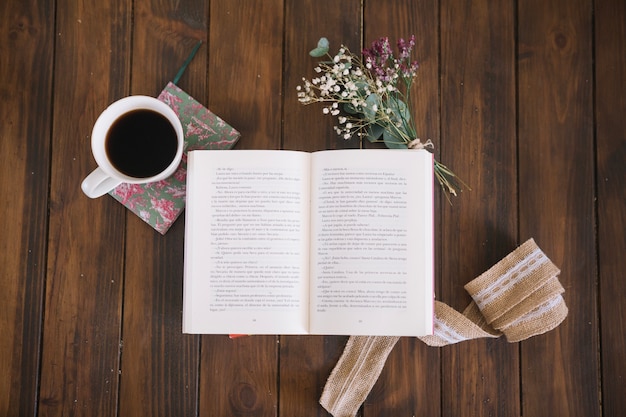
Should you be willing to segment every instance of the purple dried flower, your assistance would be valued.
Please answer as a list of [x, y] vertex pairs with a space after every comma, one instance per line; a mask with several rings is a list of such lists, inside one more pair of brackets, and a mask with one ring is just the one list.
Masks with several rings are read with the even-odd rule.
[[410, 78], [414, 77], [418, 68], [417, 61], [410, 62], [410, 57], [412, 50], [415, 45], [415, 37], [413, 34], [408, 41], [402, 38], [397, 41], [397, 45], [399, 54], [397, 59], [394, 57], [388, 37], [380, 38], [372, 43], [371, 47], [363, 50], [362, 52], [366, 66], [376, 78], [385, 83], [390, 83], [395, 84], [397, 77]]
[[412, 50], [415, 45], [415, 37], [416, 36], [412, 35], [409, 40], [408, 45], [404, 38], [400, 38], [397, 42], [397, 46], [400, 54], [399, 55], [399, 59], [401, 60], [405, 60], [409, 58], [411, 54]]
[[415, 45], [415, 37], [413, 34], [410, 38], [408, 44], [402, 37], [398, 40], [397, 44], [399, 52], [399, 64], [401, 72], [404, 77], [413, 77], [415, 74], [419, 66], [417, 61], [410, 62], [410, 58], [412, 50]]
[[373, 42], [370, 48], [365, 49], [362, 51], [367, 67], [375, 74], [377, 78], [384, 82], [388, 82], [393, 81], [396, 72], [394, 68], [394, 57], [388, 37], [383, 37]]

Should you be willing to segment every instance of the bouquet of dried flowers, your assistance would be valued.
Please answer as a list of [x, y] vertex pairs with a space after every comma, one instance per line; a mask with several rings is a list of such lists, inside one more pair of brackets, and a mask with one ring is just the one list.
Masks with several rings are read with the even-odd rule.
[[[411, 87], [417, 73], [418, 63], [411, 60], [411, 53], [416, 40], [412, 35], [409, 40], [399, 39], [397, 43], [398, 53], [395, 57], [388, 38], [382, 38], [372, 43], [371, 48], [362, 50], [362, 58], [355, 55], [346, 47], [342, 45], [334, 56], [329, 55], [329, 41], [325, 38], [320, 39], [316, 48], [310, 51], [312, 57], [328, 57], [314, 68], [318, 76], [310, 80], [303, 78], [303, 84], [297, 87], [299, 100], [302, 104], [323, 103], [322, 113], [337, 117], [338, 124], [334, 128], [338, 135], [346, 140], [356, 135], [361, 141], [364, 137], [371, 142], [382, 142], [389, 148], [427, 149], [432, 150], [434, 146], [431, 140], [423, 142], [418, 138], [409, 106]], [[466, 185], [447, 167], [436, 160], [434, 164], [435, 175], [447, 195], [455, 195]]]

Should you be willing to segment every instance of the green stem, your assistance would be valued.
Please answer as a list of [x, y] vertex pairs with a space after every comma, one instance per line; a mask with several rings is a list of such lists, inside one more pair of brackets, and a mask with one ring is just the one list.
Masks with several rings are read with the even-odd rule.
[[194, 57], [201, 45], [202, 44], [202, 40], [200, 40], [194, 47], [190, 54], [181, 67], [172, 81], [172, 83], [176, 85], [182, 76], [188, 66]]

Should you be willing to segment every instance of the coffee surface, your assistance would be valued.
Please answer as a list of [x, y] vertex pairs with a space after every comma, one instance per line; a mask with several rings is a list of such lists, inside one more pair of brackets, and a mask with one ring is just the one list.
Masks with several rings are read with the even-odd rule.
[[147, 178], [158, 174], [168, 167], [176, 156], [177, 146], [177, 137], [175, 129], [166, 117], [155, 111], [148, 109], [136, 109], [121, 115], [112, 125], [107, 134], [105, 145], [107, 156], [115, 168], [126, 175], [137, 178]]

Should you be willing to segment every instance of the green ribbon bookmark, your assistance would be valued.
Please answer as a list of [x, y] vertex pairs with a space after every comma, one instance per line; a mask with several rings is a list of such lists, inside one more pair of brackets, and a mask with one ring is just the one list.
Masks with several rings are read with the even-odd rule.
[[200, 40], [194, 47], [190, 54], [183, 64], [172, 81], [172, 83], [176, 85], [182, 76], [187, 67], [190, 63], [199, 49], [203, 42]]

